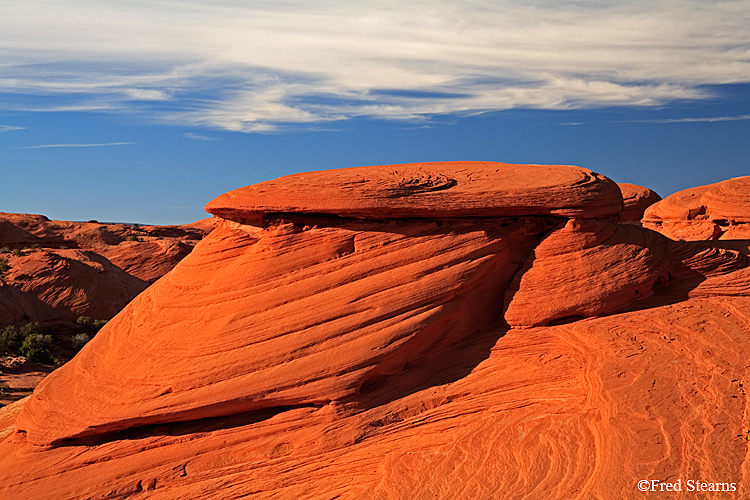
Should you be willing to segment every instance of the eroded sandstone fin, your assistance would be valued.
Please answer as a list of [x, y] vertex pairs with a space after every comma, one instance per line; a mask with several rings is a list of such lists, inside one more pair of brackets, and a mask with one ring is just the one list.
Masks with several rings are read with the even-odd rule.
[[648, 207], [661, 200], [661, 197], [655, 192], [648, 188], [628, 183], [618, 183], [623, 199], [623, 212], [619, 220], [626, 222], [636, 222], [641, 220], [645, 211]]

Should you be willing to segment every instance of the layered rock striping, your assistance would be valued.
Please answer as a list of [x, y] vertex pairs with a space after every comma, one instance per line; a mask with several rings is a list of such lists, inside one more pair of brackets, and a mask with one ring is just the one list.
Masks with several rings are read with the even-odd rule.
[[626, 222], [637, 222], [641, 220], [645, 211], [648, 207], [661, 200], [661, 197], [655, 192], [645, 187], [627, 183], [617, 183], [621, 191], [623, 200], [623, 210], [619, 220]]
[[606, 177], [582, 168], [570, 166], [518, 165], [490, 162], [444, 162], [352, 168], [292, 175], [235, 190], [218, 197], [206, 206], [206, 210], [219, 217], [247, 224], [262, 224], [263, 219], [276, 214], [327, 214], [342, 217], [380, 219], [482, 217], [488, 218], [543, 215], [594, 217], [618, 216], [622, 211], [622, 199], [619, 187]]
[[744, 409], [748, 403], [743, 383], [748, 377], [750, 274], [746, 252], [709, 243], [679, 242], [621, 220], [623, 203], [621, 189], [604, 177], [581, 168], [463, 162], [374, 167], [296, 175], [234, 191], [211, 202], [207, 208], [224, 220], [184, 260], [127, 306], [72, 361], [47, 377], [28, 400], [0, 413], [6, 438], [0, 444], [0, 495], [23, 491], [26, 498], [545, 498], [619, 498], [635, 490], [638, 479], [709, 478], [733, 483], [742, 495], [750, 490], [745, 460], [749, 452]]
[[693, 240], [750, 239], [750, 176], [731, 179], [717, 183], [688, 189], [678, 192], [651, 206], [645, 211], [642, 221], [644, 226], [660, 232], [673, 239]]

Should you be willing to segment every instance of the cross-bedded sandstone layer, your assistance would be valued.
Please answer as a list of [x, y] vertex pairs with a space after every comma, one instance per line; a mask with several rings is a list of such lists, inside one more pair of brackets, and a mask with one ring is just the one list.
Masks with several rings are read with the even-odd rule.
[[652, 205], [645, 211], [642, 222], [644, 226], [663, 233], [671, 238], [689, 240], [750, 239], [750, 176], [735, 178], [709, 185], [687, 189], [674, 194]]
[[[638, 497], [638, 479], [689, 479], [733, 483], [741, 494], [748, 494], [747, 352], [750, 347], [750, 271], [746, 252], [709, 243], [678, 242], [632, 224], [621, 224], [622, 191], [608, 179], [577, 167], [527, 166], [466, 162], [364, 168], [296, 175], [228, 193], [207, 205], [225, 220], [170, 272], [127, 305], [72, 361], [43, 380], [33, 396], [0, 411], [0, 496], [23, 491], [26, 498], [577, 498]], [[481, 202], [492, 209], [474, 211]]]
[[249, 224], [262, 224], [263, 219], [279, 214], [328, 214], [343, 217], [381, 219], [480, 217], [492, 218], [543, 215], [594, 217], [618, 216], [622, 211], [622, 197], [618, 185], [601, 175], [575, 166], [518, 165], [490, 162], [446, 162], [442, 163], [423, 163], [354, 168], [297, 174], [235, 190], [218, 197], [206, 206], [206, 211], [223, 218]]

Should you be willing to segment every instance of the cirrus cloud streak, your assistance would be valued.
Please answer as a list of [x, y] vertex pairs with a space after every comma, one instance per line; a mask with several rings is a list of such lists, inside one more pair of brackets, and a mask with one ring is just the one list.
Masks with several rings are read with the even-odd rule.
[[32, 149], [55, 148], [78, 148], [101, 147], [118, 146], [127, 145], [131, 145], [136, 144], [131, 142], [113, 142], [109, 143], [79, 143], [57, 144], [49, 144], [26, 146], [15, 147], [14, 149]]
[[13, 97], [3, 105], [4, 110], [97, 109], [103, 112], [138, 113], [161, 122], [259, 133], [363, 116], [391, 120], [425, 120], [435, 115], [479, 113], [512, 108], [562, 109], [609, 106], [655, 106], [677, 99], [709, 98], [705, 85], [750, 82], [750, 5], [744, 0], [731, 0], [708, 3], [696, 1], [597, 1], [521, 3], [509, 0], [455, 2], [438, 0], [403, 3], [391, 1], [319, 1], [284, 0], [271, 3], [233, 0], [210, 2], [193, 0], [153, 2], [126, 0], [118, 2], [32, 0], [2, 4], [0, 14], [6, 21], [0, 47], [0, 88]]

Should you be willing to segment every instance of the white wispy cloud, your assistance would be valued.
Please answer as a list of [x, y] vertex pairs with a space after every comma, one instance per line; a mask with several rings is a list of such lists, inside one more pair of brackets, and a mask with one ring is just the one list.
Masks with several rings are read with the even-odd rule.
[[58, 98], [60, 104], [35, 109], [90, 107], [112, 112], [140, 112], [159, 121], [250, 132], [263, 132], [290, 125], [315, 124], [362, 116], [396, 120], [419, 120], [437, 114], [467, 114], [520, 107], [552, 109], [621, 105], [650, 107], [677, 99], [710, 97], [705, 85], [750, 82], [750, 4], [745, 0], [704, 1], [692, 0], [599, 0], [519, 2], [515, 0], [416, 0], [412, 2], [345, 0], [212, 1], [188, 0], [102, 2], [91, 0], [31, 0], [0, 3], [0, 16], [5, 20], [0, 44], [1, 86], [6, 92]]
[[26, 127], [7, 125], [0, 125], [0, 133], [19, 130], [24, 130], [25, 128]]
[[195, 140], [202, 141], [213, 141], [217, 140], [216, 138], [194, 133], [189, 132], [184, 134], [185, 137]]
[[70, 144], [50, 144], [16, 147], [13, 149], [29, 149], [52, 148], [78, 148], [101, 147], [131, 145], [136, 143], [130, 142], [112, 142], [110, 143], [84, 143], [78, 144], [74, 143]]
[[738, 121], [750, 120], [750, 115], [745, 114], [745, 115], [710, 117], [688, 117], [669, 119], [632, 120], [627, 121], [629, 122], [654, 123], [680, 123], [703, 122], [715, 122]]

